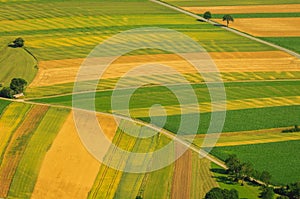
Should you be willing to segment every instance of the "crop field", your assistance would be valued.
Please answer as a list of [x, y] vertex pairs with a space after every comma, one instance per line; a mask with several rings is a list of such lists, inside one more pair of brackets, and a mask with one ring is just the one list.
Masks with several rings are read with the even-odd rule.
[[0, 135], [0, 141], [1, 139], [0, 146], [0, 156], [2, 162], [3, 155], [5, 152], [7, 146], [14, 132], [17, 128], [23, 121], [27, 114], [27, 113], [31, 106], [27, 104], [17, 103], [11, 103], [5, 111], [1, 116], [0, 123], [1, 128]]
[[[211, 13], [218, 14], [223, 14], [227, 13], [231, 14], [250, 13], [295, 13], [300, 12], [300, 4], [287, 4], [285, 5], [257, 5], [249, 6], [251, 5], [245, 6], [226, 6], [206, 7], [182, 7], [182, 8], [194, 13], [201, 14], [202, 14], [207, 11], [210, 11]], [[199, 5], [201, 4], [199, 1]]]
[[282, 5], [291, 4], [295, 4], [300, 3], [296, 0], [276, 0], [276, 2], [273, 0], [248, 0], [242, 1], [228, 0], [224, 1], [220, 0], [210, 1], [212, 0], [204, 0], [200, 2], [199, 1], [189, 0], [166, 0], [164, 1], [177, 6], [199, 6], [201, 3], [201, 6], [223, 6], [242, 5], [274, 5], [278, 4]]
[[0, 102], [0, 115], [1, 117], [2, 113], [5, 109], [11, 102], [3, 100], [0, 100], [1, 104]]
[[39, 123], [48, 109], [48, 107], [42, 106], [34, 106], [27, 115], [24, 121], [18, 128], [12, 136], [4, 154], [1, 162], [0, 171], [0, 197], [6, 197], [14, 175], [17, 168], [19, 162], [25, 150], [27, 145], [29, 142], [31, 137], [31, 133], [34, 132]]
[[[260, 191], [258, 186], [229, 184], [223, 171], [209, 160], [201, 158], [193, 150], [188, 150], [176, 161], [156, 171], [141, 173], [124, 172], [130, 168], [137, 168], [144, 163], [150, 168], [155, 167], [156, 156], [153, 152], [161, 149], [171, 141], [167, 132], [176, 134], [182, 121], [181, 117], [194, 118], [200, 116], [198, 132], [182, 129], [182, 138], [193, 143], [194, 147], [212, 147], [201, 145], [205, 139], [214, 139], [217, 134], [205, 135], [211, 119], [212, 104], [225, 105], [227, 110], [224, 127], [211, 155], [223, 160], [230, 154], [237, 154], [242, 161], [250, 161], [258, 171], [267, 170], [273, 175], [272, 184], [279, 185], [299, 180], [299, 151], [300, 133], [280, 133], [284, 129], [300, 124], [300, 62], [298, 58], [276, 48], [263, 44], [171, 9], [148, 0], [90, 0], [84, 1], [38, 0], [34, 1], [0, 0], [0, 85], [7, 87], [12, 78], [21, 77], [28, 82], [24, 99], [0, 100], [0, 198], [54, 198], [101, 198], [105, 199], [132, 198], [139, 196], [143, 198], [189, 198], [194, 199], [203, 198], [212, 187], [233, 188], [238, 190], [241, 198], [257, 198]], [[73, 94], [84, 103], [92, 102], [93, 98], [89, 85], [96, 82], [95, 101], [96, 117], [107, 138], [114, 143], [106, 152], [104, 159], [106, 163], [115, 165], [118, 169], [99, 162], [84, 146], [78, 134], [72, 107], [72, 93], [76, 77], [81, 65], [92, 50], [107, 39], [123, 31], [146, 27], [156, 27], [174, 30], [190, 37], [205, 49], [219, 70], [226, 93], [226, 100], [211, 102], [210, 90], [219, 92], [218, 75], [212, 68], [204, 67], [201, 75], [189, 62], [179, 55], [160, 49], [145, 48], [124, 54], [112, 62], [100, 79], [95, 74], [85, 77], [85, 86]], [[298, 52], [300, 33], [297, 26], [300, 22], [300, 3], [296, 0], [247, 0], [243, 1], [223, 0], [163, 0], [200, 15], [209, 10], [213, 15], [212, 20], [219, 21], [224, 14], [231, 14], [236, 20], [228, 26]], [[127, 113], [127, 108], [121, 105], [128, 93], [138, 82], [142, 85], [132, 93], [128, 107], [130, 115], [135, 121], [114, 118], [112, 113], [122, 115]], [[6, 45], [21, 36], [25, 41], [25, 48], [11, 48]], [[161, 126], [157, 121], [167, 120], [162, 126], [166, 131], [153, 130], [142, 125], [140, 121]], [[158, 64], [172, 68], [172, 72], [165, 67], [160, 66], [154, 69], [145, 68], [135, 74], [129, 73], [139, 66], [149, 65]], [[172, 143], [172, 148], [164, 158], [170, 161], [180, 150], [179, 144]], [[103, 57], [114, 56], [119, 49], [113, 47]], [[133, 153], [147, 154], [151, 158], [135, 159]], [[154, 42], [167, 32], [162, 31], [152, 37]], [[195, 91], [197, 101], [192, 102], [189, 90]], [[92, 126], [86, 130], [86, 136], [94, 136]], [[138, 33], [128, 37], [138, 41], [142, 38]], [[88, 60], [100, 64], [98, 57], [93, 57]], [[120, 103], [119, 109], [112, 106], [112, 101]], [[177, 93], [181, 94], [185, 103], [180, 103]], [[122, 154], [117, 150], [122, 149], [132, 153]], [[81, 122], [90, 123], [89, 118], [82, 118]], [[191, 133], [197, 133], [195, 140], [191, 138]], [[161, 105], [165, 112], [158, 108], [152, 105]], [[149, 134], [153, 137], [140, 138]], [[185, 50], [186, 44], [180, 44]], [[116, 84], [119, 89], [115, 92]]]
[[[46, 155], [41, 167], [31, 198], [68, 198], [73, 197], [86, 198], [94, 182], [100, 167], [100, 163], [87, 152], [78, 137], [72, 114], [70, 114]], [[106, 124], [113, 132], [111, 134], [115, 133], [112, 123], [107, 121], [110, 118], [101, 117], [102, 120], [106, 119]], [[105, 128], [104, 132], [109, 132], [109, 130]]]
[[[273, 128], [271, 129], [258, 130], [250, 131], [235, 132], [223, 133], [221, 134], [216, 144], [214, 145], [217, 147], [230, 146], [234, 146], [252, 144], [267, 143], [278, 142], [296, 140], [300, 140], [300, 134], [296, 133], [283, 133], [281, 131], [287, 128]], [[195, 139], [191, 140], [191, 136], [185, 136], [185, 139], [190, 141], [194, 143], [196, 145], [200, 147], [211, 147], [208, 145], [204, 145], [204, 140], [207, 139], [207, 140], [215, 138], [216, 134], [207, 135], [203, 134], [198, 134]]]
[[30, 198], [34, 188], [38, 175], [40, 168], [46, 153], [52, 145], [53, 141], [65, 120], [66, 117], [70, 110], [66, 110], [57, 108], [50, 108], [44, 116], [36, 130], [32, 136], [29, 142], [19, 163], [15, 174], [8, 193], [8, 198]]
[[297, 158], [299, 151], [299, 140], [295, 141], [291, 141], [271, 143], [261, 144], [244, 145], [240, 146], [222, 147], [217, 147], [213, 149], [212, 153], [223, 160], [227, 158], [229, 154], [236, 154], [243, 162], [248, 161], [252, 163], [257, 170], [261, 171], [266, 170], [270, 172], [272, 176], [271, 183], [278, 184], [285, 184], [298, 181], [300, 180], [299, 177], [299, 158]]

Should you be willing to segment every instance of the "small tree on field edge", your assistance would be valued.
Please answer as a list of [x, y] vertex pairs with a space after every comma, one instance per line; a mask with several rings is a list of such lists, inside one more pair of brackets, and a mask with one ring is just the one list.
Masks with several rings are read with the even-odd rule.
[[205, 20], [210, 20], [212, 17], [212, 15], [210, 11], [207, 11], [203, 14], [203, 18], [207, 19]]
[[230, 15], [227, 14], [223, 16], [222, 20], [227, 22], [227, 28], [229, 25], [230, 20], [232, 22], [234, 22], [234, 18]]

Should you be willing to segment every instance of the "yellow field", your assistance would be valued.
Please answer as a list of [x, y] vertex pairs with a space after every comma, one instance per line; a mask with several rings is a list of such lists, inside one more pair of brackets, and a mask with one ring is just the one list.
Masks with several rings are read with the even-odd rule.
[[222, 14], [229, 13], [227, 14], [246, 13], [283, 13], [296, 12], [300, 12], [300, 4], [288, 4], [284, 5], [265, 5], [245, 6], [224, 6], [204, 7], [181, 7], [184, 9], [198, 14], [202, 14], [207, 11], [209, 11], [214, 14]]
[[[288, 96], [286, 97], [262, 98], [249, 99], [235, 100], [231, 100], [226, 102], [226, 110], [235, 110], [253, 108], [273, 107], [276, 106], [299, 105], [300, 105], [300, 96]], [[211, 112], [211, 103], [207, 102], [208, 103], [201, 103], [198, 105], [193, 104], [183, 105], [178, 105], [164, 106], [167, 115], [176, 115], [181, 114], [200, 113]], [[130, 113], [132, 117], [137, 117], [135, 118], [144, 117], [148, 117], [149, 113], [149, 108], [138, 108], [134, 109], [130, 109]], [[164, 116], [165, 114], [159, 109], [151, 108], [151, 116]], [[215, 111], [219, 110], [223, 110], [223, 105], [221, 102], [219, 105], [215, 103]], [[120, 110], [114, 112], [121, 114], [126, 114], [126, 110], [123, 111], [121, 110]]]
[[[248, 33], [255, 36], [266, 37], [275, 37], [296, 36], [300, 36], [300, 33], [298, 24], [300, 24], [300, 18], [298, 17], [291, 17], [287, 18], [254, 18], [256, 19], [250, 18], [241, 18], [235, 19], [235, 21], [229, 25], [231, 26], [230, 27], [237, 29], [243, 32], [247, 32]], [[216, 19], [215, 21], [222, 24], [226, 24], [226, 22], [224, 22], [220, 19]]]
[[[300, 134], [298, 133], [282, 133], [280, 132], [284, 129], [283, 128], [280, 128], [276, 129], [272, 129], [260, 130], [241, 132], [222, 133], [217, 142], [215, 146], [233, 146], [251, 144], [266, 143], [277, 142], [295, 140], [300, 140]], [[194, 144], [201, 147], [211, 147], [209, 146], [202, 146], [204, 139], [207, 135], [200, 135], [200, 134], [195, 137]], [[206, 139], [215, 139], [216, 134], [210, 134], [212, 135], [208, 135]], [[185, 139], [190, 140], [190, 136], [186, 136]]]
[[[81, 198], [87, 198], [88, 193], [93, 185], [95, 179], [98, 173], [101, 164], [89, 154], [81, 143], [76, 130], [73, 118], [73, 114], [70, 114], [68, 118], [47, 154], [41, 168], [37, 182], [33, 193], [32, 198]], [[102, 116], [98, 116], [99, 120], [107, 125], [107, 129], [104, 129], [109, 139], [112, 139], [117, 127], [114, 124], [112, 118], [101, 115]]]
[[[267, 51], [265, 52], [235, 52], [217, 53], [219, 52], [210, 53], [210, 55], [221, 72], [251, 72], [255, 71], [259, 72], [272, 71], [299, 71], [300, 60], [286, 53], [279, 51]], [[105, 79], [122, 77], [127, 72], [135, 67], [150, 63], [161, 63], [174, 69], [183, 74], [194, 74], [198, 72], [188, 63], [177, 55], [165, 54], [158, 55], [125, 56], [121, 57], [112, 64], [106, 71], [102, 78]], [[46, 86], [63, 83], [74, 82], [76, 76], [79, 68], [84, 59], [69, 59], [65, 60], [41, 61], [39, 65], [40, 68], [35, 79], [30, 86], [32, 88], [42, 86]], [[156, 71], [157, 74], [165, 74], [163, 69], [160, 71]], [[95, 77], [90, 77], [91, 79], [95, 79]], [[147, 74], [146, 70], [144, 75]]]

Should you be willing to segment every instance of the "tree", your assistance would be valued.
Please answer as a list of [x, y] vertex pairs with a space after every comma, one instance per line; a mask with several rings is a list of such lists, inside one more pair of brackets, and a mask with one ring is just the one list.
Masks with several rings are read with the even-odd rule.
[[212, 17], [211, 12], [207, 11], [203, 14], [203, 18], [208, 19], [206, 20], [210, 20]]
[[21, 78], [13, 78], [11, 81], [10, 85], [10, 89], [11, 89], [16, 93], [14, 94], [18, 94], [23, 92], [25, 87], [27, 84], [26, 80], [25, 80]]
[[223, 190], [221, 188], [215, 187], [217, 188], [212, 188], [207, 194], [206, 192], [205, 199], [224, 199], [223, 194]]
[[0, 92], [0, 97], [11, 98], [13, 98], [14, 91], [7, 87], [4, 87]]
[[237, 190], [233, 189], [229, 190], [225, 189], [223, 191], [223, 198], [226, 199], [239, 199], [239, 195]]
[[253, 175], [254, 171], [252, 164], [249, 162], [245, 163], [242, 163], [240, 166], [240, 170], [238, 175], [240, 180], [241, 179], [242, 181], [242, 186], [244, 183], [244, 181], [246, 177], [249, 177]]
[[289, 196], [293, 199], [300, 199], [300, 181], [295, 183], [294, 183], [289, 186], [290, 192]]
[[287, 196], [279, 196], [275, 199], [289, 199], [289, 197]]
[[228, 170], [226, 170], [230, 173], [229, 174], [235, 175], [235, 176], [238, 180], [238, 175], [240, 171], [241, 167], [241, 165], [240, 161], [235, 154], [232, 155], [230, 155], [225, 161], [225, 163], [228, 168]]
[[230, 20], [232, 22], [234, 22], [234, 18], [230, 15], [227, 14], [223, 16], [223, 21], [226, 21], [227, 23], [227, 28], [229, 25]]
[[260, 180], [265, 183], [266, 183], [267, 187], [269, 185], [271, 178], [272, 177], [270, 173], [266, 171], [264, 171], [261, 173]]
[[136, 196], [136, 199], [142, 199], [142, 196]]
[[267, 188], [264, 188], [263, 192], [261, 194], [261, 198], [264, 199], [273, 199], [274, 197], [274, 192], [273, 188], [269, 187], [265, 187]]
[[14, 45], [14, 47], [23, 47], [24, 45], [24, 41], [25, 43], [24, 39], [23, 39], [20, 37], [17, 38], [13, 41]]

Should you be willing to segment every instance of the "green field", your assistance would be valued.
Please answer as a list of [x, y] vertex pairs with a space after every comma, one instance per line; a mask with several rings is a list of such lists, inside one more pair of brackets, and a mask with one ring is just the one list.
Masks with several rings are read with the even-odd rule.
[[215, 1], [207, 0], [200, 1], [190, 0], [164, 0], [164, 1], [174, 5], [181, 6], [223, 6], [242, 5], [264, 5], [283, 4], [295, 4], [300, 3], [296, 0], [275, 0], [277, 1], [271, 0], [246, 0], [242, 1], [228, 0], [223, 1], [221, 0], [213, 0]]
[[1, 117], [2, 113], [5, 109], [11, 102], [9, 101], [4, 100], [0, 100], [0, 115]]
[[[268, 98], [279, 97], [296, 96], [300, 96], [300, 81], [294, 81], [290, 81], [250, 82], [228, 82], [224, 84], [226, 91], [226, 99], [229, 100], [253, 99], [260, 98]], [[136, 90], [130, 100], [130, 108], [150, 108], [153, 104], [170, 105], [177, 105], [179, 104], [178, 100], [172, 92], [168, 88], [161, 86], [156, 86], [152, 87], [143, 87]], [[111, 101], [112, 91], [96, 92], [96, 102], [95, 106], [97, 111], [110, 112], [111, 110]], [[72, 106], [72, 95], [68, 95], [64, 96], [44, 98], [32, 100], [32, 101], [37, 102], [70, 106]], [[194, 84], [192, 86], [197, 96], [199, 103], [204, 102], [210, 102], [210, 98], [206, 84]], [[82, 101], [88, 102], [87, 100], [93, 99], [93, 93], [85, 93], [83, 94], [77, 94], [79, 100], [82, 98]], [[182, 85], [170, 86], [169, 87], [182, 93], [186, 92], [186, 86]], [[121, 90], [116, 96], [121, 99], [128, 94], [128, 90]], [[218, 87], [218, 84], [210, 84], [213, 89], [214, 86]], [[189, 101], [189, 96], [186, 96], [186, 101]]]
[[262, 144], [248, 145], [226, 147], [215, 147], [211, 153], [225, 161], [229, 154], [237, 154], [238, 158], [245, 162], [249, 161], [253, 164], [255, 169], [259, 171], [265, 170], [271, 173], [272, 177], [272, 183], [282, 185], [298, 181], [300, 180], [300, 170], [298, 169], [300, 165], [300, 160], [298, 156], [300, 148], [300, 141], [299, 140], [293, 141]]
[[11, 79], [16, 78], [21, 78], [25, 79], [28, 83], [28, 84], [34, 79], [35, 75], [37, 72], [37, 61], [27, 52], [22, 48], [15, 48], [7, 47], [8, 40], [3, 41], [0, 36], [0, 71], [1, 69], [0, 78], [0, 82], [1, 84], [2, 82], [3, 86], [9, 86]]
[[271, 42], [278, 45], [292, 50], [298, 53], [300, 53], [300, 37], [265, 37], [261, 39], [263, 39], [267, 41]]
[[50, 108], [42, 120], [34, 133], [31, 138], [28, 144], [17, 168], [15, 175], [9, 191], [8, 198], [30, 198], [32, 192], [34, 188], [39, 172], [41, 166], [44, 158], [52, 143], [69, 113], [69, 110], [56, 108]]
[[[230, 132], [247, 131], [254, 130], [275, 128], [292, 126], [300, 123], [299, 110], [300, 112], [300, 106], [280, 106], [278, 107], [271, 107], [251, 109], [246, 109], [227, 111], [226, 116], [224, 127], [222, 132]], [[172, 132], [178, 132], [178, 130], [182, 115], [173, 115], [167, 117], [167, 121], [164, 127]], [[197, 134], [206, 134], [210, 121], [211, 117], [211, 113], [201, 113], [198, 131]], [[182, 134], [190, 134], [189, 129], [189, 125], [182, 127]], [[189, 121], [193, 122], [194, 114], [190, 114], [185, 117], [192, 119]], [[150, 118], [139, 118], [142, 120], [148, 122], [150, 121]], [[155, 121], [159, 120], [160, 117], [156, 117]], [[213, 133], [219, 133], [218, 131]]]

